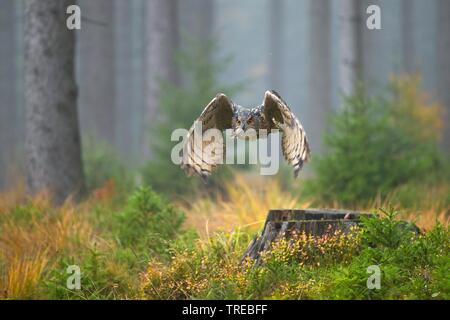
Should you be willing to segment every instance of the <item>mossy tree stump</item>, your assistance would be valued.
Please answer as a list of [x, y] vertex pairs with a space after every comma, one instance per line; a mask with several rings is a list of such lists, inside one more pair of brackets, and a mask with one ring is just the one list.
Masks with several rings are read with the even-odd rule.
[[359, 218], [363, 215], [375, 215], [373, 214], [346, 210], [324, 209], [288, 209], [284, 210], [270, 210], [267, 217], [261, 236], [256, 236], [248, 247], [241, 260], [242, 261], [247, 257], [258, 260], [259, 262], [260, 253], [270, 248], [272, 242], [281, 237], [288, 238], [294, 233], [304, 233], [308, 235], [321, 236], [334, 231], [340, 230], [345, 233], [349, 231], [351, 227], [359, 224]]

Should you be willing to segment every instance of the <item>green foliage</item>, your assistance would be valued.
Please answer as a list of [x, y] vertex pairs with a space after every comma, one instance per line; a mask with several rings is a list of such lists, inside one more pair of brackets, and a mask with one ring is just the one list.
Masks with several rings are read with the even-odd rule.
[[1, 232], [1, 227], [3, 223], [7, 222], [8, 220], [12, 220], [15, 224], [32, 225], [33, 219], [39, 219], [45, 217], [45, 215], [50, 215], [54, 213], [52, 212], [45, 211], [30, 202], [26, 202], [28, 203], [21, 204], [15, 207], [8, 210], [7, 215], [0, 215], [0, 230]]
[[[332, 271], [328, 276], [330, 280], [325, 298], [349, 299], [448, 299], [450, 295], [450, 275], [442, 270], [448, 269], [450, 261], [450, 230], [438, 223], [430, 232], [420, 235], [415, 235], [407, 228], [401, 227], [401, 222], [393, 220], [396, 214], [393, 210], [388, 210], [385, 217], [371, 219], [364, 222], [366, 229], [363, 236], [364, 242], [372, 245], [364, 248], [359, 255], [355, 256], [351, 264], [347, 266], [343, 266]], [[380, 266], [381, 275], [381, 284], [380, 289], [369, 290], [366, 285], [368, 276], [367, 267], [373, 265]]]
[[[1, 286], [9, 285], [6, 298], [96, 299], [134, 299], [139, 298], [162, 299], [363, 299], [450, 299], [450, 276], [447, 269], [450, 264], [450, 228], [437, 223], [430, 231], [417, 234], [409, 224], [397, 220], [398, 213], [391, 208], [381, 210], [380, 215], [362, 219], [362, 225], [348, 234], [338, 232], [319, 237], [298, 234], [287, 240], [277, 240], [263, 256], [262, 264], [257, 265], [248, 259], [240, 263], [240, 258], [254, 236], [245, 228], [229, 233], [212, 233], [205, 239], [200, 239], [195, 231], [180, 229], [185, 216], [148, 187], [143, 187], [133, 193], [124, 207], [118, 209], [104, 200], [75, 206], [66, 205], [60, 208], [49, 208], [50, 202], [40, 198], [6, 213], [0, 210], [0, 230], [0, 267], [7, 271], [0, 275]], [[67, 289], [67, 266], [78, 265], [81, 271], [81, 290]], [[367, 289], [368, 266], [379, 265], [381, 273], [381, 289]]]
[[303, 234], [295, 234], [291, 236], [289, 240], [285, 239], [280, 239], [273, 244], [271, 250], [262, 254], [262, 259], [268, 266], [273, 265], [277, 265], [281, 262], [290, 264], [294, 263], [302, 265], [309, 265], [322, 266], [332, 264], [339, 262], [347, 262], [352, 259], [355, 254], [360, 250], [361, 240], [360, 234], [358, 228], [353, 228], [347, 235], [338, 230], [319, 237]]
[[166, 201], [148, 187], [141, 187], [131, 195], [127, 205], [122, 212], [116, 216], [117, 239], [121, 246], [134, 248], [140, 251], [150, 252], [152, 251], [162, 253], [165, 249], [166, 241], [176, 238], [177, 235], [185, 218], [184, 214]]
[[397, 248], [402, 243], [411, 239], [415, 231], [403, 222], [395, 219], [399, 214], [394, 208], [385, 209], [381, 208], [380, 211], [385, 215], [381, 218], [373, 216], [363, 217], [361, 219], [364, 226], [363, 239], [363, 243], [367, 246], [373, 246], [391, 248]]
[[[137, 278], [133, 275], [128, 274], [131, 272], [140, 272], [128, 264], [122, 263], [117, 257], [101, 251], [95, 247], [89, 248], [79, 257], [63, 257], [58, 263], [58, 265], [49, 272], [44, 283], [44, 289], [49, 299], [84, 299], [88, 300], [95, 299], [119, 299], [133, 294], [137, 294]], [[69, 289], [67, 286], [68, 277], [75, 274], [68, 272], [70, 266], [78, 266], [81, 273], [80, 276], [80, 288]], [[117, 251], [122, 254], [123, 250], [120, 249]]]
[[[152, 159], [143, 170], [143, 177], [144, 181], [160, 192], [169, 192], [173, 195], [192, 194], [197, 188], [202, 186], [200, 179], [188, 178], [178, 165], [173, 164], [171, 157], [171, 151], [176, 142], [171, 142], [171, 135], [174, 130], [180, 128], [189, 129], [194, 121], [198, 117], [205, 107], [217, 93], [223, 92], [232, 97], [239, 89], [241, 85], [227, 86], [219, 85], [218, 76], [226, 67], [228, 63], [228, 59], [221, 61], [211, 61], [217, 50], [216, 44], [212, 43], [205, 44], [191, 43], [187, 49], [180, 53], [177, 60], [179, 68], [183, 77], [183, 85], [177, 86], [167, 83], [162, 83], [158, 121], [151, 131], [152, 139], [151, 151]], [[223, 166], [211, 177], [211, 183], [207, 188], [215, 188], [221, 185], [216, 182], [231, 176], [229, 170]]]
[[130, 169], [125, 166], [120, 160], [118, 155], [106, 145], [92, 142], [92, 139], [86, 138], [83, 142], [83, 161], [87, 190], [92, 191], [103, 186], [108, 180], [113, 180], [120, 190], [127, 190], [133, 186], [133, 176]]
[[355, 94], [346, 98], [342, 109], [330, 118], [328, 131], [325, 136], [326, 154], [322, 156], [316, 156], [314, 161], [316, 176], [307, 187], [307, 191], [327, 202], [338, 201], [345, 204], [364, 203], [378, 195], [384, 196], [396, 188], [408, 183], [420, 181], [422, 184], [440, 179], [444, 170], [445, 159], [438, 149], [441, 124], [441, 107], [427, 104], [420, 92], [420, 81], [407, 78], [392, 81], [389, 94], [385, 97], [371, 97], [359, 86]]
[[[151, 259], [165, 259], [171, 251], [189, 248], [193, 245], [197, 236], [195, 232], [185, 232], [180, 229], [185, 218], [184, 214], [166, 201], [148, 187], [140, 187], [130, 195], [126, 206], [116, 213], [110, 214], [111, 206], [104, 204], [95, 206], [95, 213], [90, 217], [98, 228], [103, 228], [104, 241], [108, 244], [108, 248], [102, 247], [96, 241], [76, 253], [61, 253], [56, 262], [56, 266], [46, 277], [44, 288], [50, 298], [61, 299], [117, 299], [137, 295], [139, 287], [138, 277]], [[66, 282], [69, 275], [66, 271], [69, 265], [79, 266], [81, 273], [81, 290], [71, 290], [67, 288]]]
[[[221, 233], [209, 238], [207, 242], [198, 242], [194, 248], [175, 251], [169, 263], [152, 261], [144, 278], [142, 295], [146, 298], [159, 299], [322, 299], [448, 299], [450, 295], [450, 278], [448, 271], [450, 260], [450, 229], [439, 224], [427, 233], [418, 235], [413, 232], [400, 221], [396, 220], [397, 213], [391, 209], [382, 210], [382, 216], [364, 219], [361, 228], [357, 228], [347, 235], [338, 233], [319, 237], [300, 235], [290, 240], [278, 240], [264, 255], [262, 264], [258, 265], [249, 260], [238, 262], [251, 236], [238, 232], [227, 234]], [[368, 267], [374, 265], [379, 266], [381, 271], [381, 289], [371, 289], [367, 288]]]

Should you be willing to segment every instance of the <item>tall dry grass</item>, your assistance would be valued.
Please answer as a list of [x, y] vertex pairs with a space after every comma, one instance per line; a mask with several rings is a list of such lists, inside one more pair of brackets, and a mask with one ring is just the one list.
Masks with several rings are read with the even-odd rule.
[[[237, 228], [250, 228], [250, 230], [256, 230], [262, 226], [270, 209], [285, 208], [309, 208], [313, 202], [316, 207], [326, 207], [338, 209], [350, 209], [368, 212], [373, 212], [382, 207], [386, 207], [394, 203], [397, 195], [395, 190], [385, 199], [377, 198], [362, 206], [347, 208], [336, 202], [321, 205], [311, 199], [305, 199], [300, 195], [295, 195], [282, 189], [278, 180], [249, 175], [236, 175], [233, 180], [227, 183], [225, 187], [227, 196], [218, 199], [210, 197], [199, 198], [191, 203], [186, 202], [181, 204], [182, 209], [186, 212], [187, 218], [186, 225], [197, 230], [203, 238], [207, 237], [215, 231], [231, 231]], [[403, 208], [397, 204], [393, 206], [400, 211], [400, 218], [415, 222], [422, 229], [429, 230], [438, 222], [447, 225], [450, 221], [450, 207], [446, 206], [440, 201], [449, 190], [448, 186], [443, 186], [436, 189], [431, 189], [421, 194], [420, 198], [416, 199], [418, 205], [411, 208]]]
[[[424, 230], [431, 230], [438, 222], [446, 226], [450, 223], [450, 207], [448, 203], [448, 196], [450, 193], [450, 184], [441, 183], [434, 186], [403, 186], [394, 190], [383, 199], [378, 197], [370, 204], [372, 208], [376, 208], [392, 206], [399, 212], [398, 218], [411, 221]], [[409, 202], [407, 206], [401, 204], [402, 200], [405, 194], [408, 194], [408, 200], [403, 200], [403, 202]]]
[[23, 187], [19, 186], [17, 188], [1, 195], [0, 202], [0, 294], [3, 298], [30, 298], [37, 294], [39, 284], [44, 272], [53, 266], [56, 255], [73, 253], [90, 240], [93, 236], [93, 231], [83, 213], [78, 210], [77, 206], [69, 201], [59, 208], [54, 208], [51, 204], [49, 195], [45, 193], [40, 194], [32, 198], [26, 198]]
[[276, 179], [266, 178], [262, 178], [258, 176], [246, 175], [235, 175], [233, 179], [225, 184], [226, 195], [215, 199], [208, 197], [202, 197], [191, 203], [184, 203], [180, 205], [187, 215], [186, 226], [196, 229], [202, 237], [208, 236], [209, 234], [220, 230], [227, 231], [231, 231], [237, 228], [247, 228], [255, 230], [259, 228], [264, 223], [268, 210], [278, 208], [293, 208], [297, 207], [301, 208], [310, 206], [308, 202], [300, 202], [300, 198], [287, 192], [283, 192], [279, 184]]

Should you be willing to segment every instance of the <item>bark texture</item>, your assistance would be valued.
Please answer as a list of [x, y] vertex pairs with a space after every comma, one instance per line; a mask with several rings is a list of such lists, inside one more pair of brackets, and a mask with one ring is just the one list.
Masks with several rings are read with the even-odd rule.
[[27, 0], [25, 8], [25, 51], [26, 147], [27, 189], [30, 194], [42, 191], [47, 191], [51, 192], [56, 203], [60, 203], [70, 195], [79, 195], [84, 186], [83, 179], [77, 109], [77, 91], [74, 72], [75, 31], [71, 31], [66, 28], [66, 7], [73, 4], [73, 0]]
[[7, 179], [8, 171], [14, 165], [13, 161], [15, 150], [16, 141], [15, 128], [16, 104], [16, 72], [15, 63], [16, 55], [15, 49], [16, 45], [15, 37], [16, 33], [15, 22], [15, 0], [2, 0], [0, 3], [0, 22], [1, 26], [0, 31], [0, 115], [0, 190], [7, 186]]

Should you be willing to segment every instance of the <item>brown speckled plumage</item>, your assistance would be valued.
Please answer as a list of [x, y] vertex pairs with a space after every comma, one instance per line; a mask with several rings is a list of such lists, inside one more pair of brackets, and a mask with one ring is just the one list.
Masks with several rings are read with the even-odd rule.
[[[266, 91], [262, 105], [251, 109], [245, 108], [234, 103], [222, 93], [218, 94], [206, 107], [189, 131], [183, 151], [182, 167], [188, 175], [197, 174], [206, 179], [218, 164], [223, 163], [225, 152], [225, 143], [221, 141], [195, 141], [194, 137], [195, 123], [201, 122], [203, 134], [206, 130], [213, 128], [221, 130], [231, 129], [235, 132], [237, 137], [244, 138], [244, 134], [250, 129], [254, 129], [259, 139], [259, 129], [266, 129], [268, 134], [276, 128], [282, 132], [282, 152], [287, 162], [294, 167], [294, 176], [297, 177], [305, 162], [310, 160], [310, 149], [306, 134], [300, 122], [277, 92], [273, 91]], [[205, 151], [206, 149], [213, 150], [212, 155]]]

